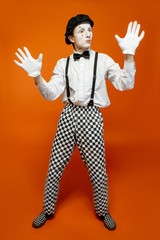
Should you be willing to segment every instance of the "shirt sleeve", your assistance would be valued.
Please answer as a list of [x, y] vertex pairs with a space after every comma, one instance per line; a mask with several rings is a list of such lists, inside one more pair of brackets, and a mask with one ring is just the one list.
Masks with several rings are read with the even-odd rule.
[[136, 68], [135, 67], [135, 62], [127, 63], [129, 62], [124, 61], [124, 66], [122, 70], [119, 65], [119, 64], [114, 61], [113, 59], [108, 56], [105, 59], [105, 76], [113, 85], [116, 89], [122, 91], [131, 89], [134, 87], [135, 77]]
[[39, 84], [36, 85], [39, 91], [46, 100], [48, 100], [52, 101], [58, 98], [63, 92], [65, 88], [66, 84], [65, 85], [65, 81], [64, 64], [65, 66], [64, 60], [66, 59], [60, 59], [57, 63], [53, 71], [53, 75], [48, 83], [43, 79], [43, 82]]

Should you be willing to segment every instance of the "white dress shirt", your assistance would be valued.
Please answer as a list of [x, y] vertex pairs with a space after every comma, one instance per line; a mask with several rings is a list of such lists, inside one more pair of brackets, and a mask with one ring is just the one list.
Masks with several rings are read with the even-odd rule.
[[[122, 91], [134, 88], [134, 79], [136, 70], [135, 67], [135, 62], [130, 63], [124, 62], [124, 67], [122, 70], [119, 65], [119, 64], [114, 62], [114, 60], [107, 55], [99, 52], [98, 56], [97, 69], [97, 73], [94, 97], [94, 105], [103, 108], [109, 106], [110, 102], [107, 91], [106, 80], [107, 79], [113, 84], [115, 88]], [[90, 59], [86, 59], [82, 57], [78, 60], [74, 62], [73, 53], [70, 57], [68, 73], [70, 92], [70, 98], [73, 103], [77, 105], [86, 106], [90, 100], [92, 87], [95, 52], [89, 48], [90, 55]], [[63, 58], [58, 60], [56, 65], [53, 71], [53, 75], [48, 83], [44, 79], [42, 83], [36, 85], [39, 91], [46, 100], [50, 100], [52, 101], [56, 99], [61, 95], [61, 98], [63, 103], [67, 101], [67, 94], [66, 85], [65, 72], [66, 62], [67, 58]]]

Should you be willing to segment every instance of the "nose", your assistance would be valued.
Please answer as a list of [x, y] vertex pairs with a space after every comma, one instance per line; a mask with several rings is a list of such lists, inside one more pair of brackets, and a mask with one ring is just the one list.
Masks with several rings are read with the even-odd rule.
[[86, 31], [86, 37], [90, 38], [91, 34], [91, 32], [90, 31]]

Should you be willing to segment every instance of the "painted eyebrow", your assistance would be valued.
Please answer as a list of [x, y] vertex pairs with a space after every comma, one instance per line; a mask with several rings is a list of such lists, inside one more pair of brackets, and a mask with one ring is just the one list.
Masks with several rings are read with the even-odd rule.
[[[81, 30], [85, 30], [85, 28], [81, 28], [81, 27], [80, 25], [78, 31]], [[87, 28], [90, 29], [91, 29], [91, 27]]]

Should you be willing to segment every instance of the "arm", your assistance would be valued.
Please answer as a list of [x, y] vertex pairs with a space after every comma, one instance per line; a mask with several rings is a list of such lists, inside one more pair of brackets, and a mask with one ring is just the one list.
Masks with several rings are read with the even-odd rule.
[[38, 77], [34, 77], [35, 84], [38, 85], [36, 84], [41, 84], [43, 81], [44, 80], [42, 76], [40, 75], [36, 76]]
[[34, 77], [34, 79], [36, 86], [43, 97], [47, 100], [53, 101], [54, 100], [58, 98], [63, 92], [65, 88], [66, 84], [65, 77], [64, 73], [65, 59], [60, 59], [57, 63], [53, 71], [53, 75], [48, 83], [44, 80], [44, 78], [40, 75], [36, 77]]
[[19, 59], [21, 62], [21, 63], [15, 60], [14, 61], [17, 65], [21, 67], [27, 72], [29, 76], [33, 77], [36, 85], [39, 91], [46, 100], [54, 100], [64, 91], [65, 85], [63, 70], [63, 65], [60, 60], [58, 61], [56, 66], [53, 72], [53, 75], [50, 81], [50, 82], [47, 83], [41, 75], [42, 58], [42, 54], [40, 54], [37, 60], [32, 57], [30, 53], [26, 47], [24, 47], [25, 54], [21, 49], [18, 49], [18, 50], [21, 55], [20, 56], [17, 52], [16, 55]]
[[104, 65], [105, 73], [105, 78], [107, 78], [113, 85], [116, 89], [122, 91], [131, 89], [134, 87], [135, 75], [136, 70], [135, 67], [135, 63], [132, 55], [127, 55], [129, 54], [125, 55], [124, 64], [124, 66], [122, 70], [119, 65], [119, 64], [114, 61], [113, 59], [106, 55], [105, 56], [105, 62], [104, 60], [105, 67]]
[[125, 61], [128, 63], [132, 63], [134, 60], [133, 55], [129, 54], [125, 54]]

